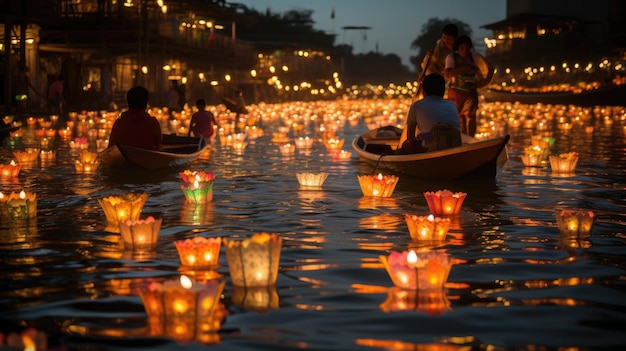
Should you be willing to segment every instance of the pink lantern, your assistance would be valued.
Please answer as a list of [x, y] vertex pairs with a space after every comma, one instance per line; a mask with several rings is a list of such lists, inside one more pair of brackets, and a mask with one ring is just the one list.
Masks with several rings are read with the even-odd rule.
[[419, 290], [438, 289], [443, 289], [452, 265], [449, 259], [449, 255], [441, 251], [421, 251], [417, 252], [413, 250], [401, 252], [393, 252], [388, 256], [379, 256], [395, 286], [405, 289]]

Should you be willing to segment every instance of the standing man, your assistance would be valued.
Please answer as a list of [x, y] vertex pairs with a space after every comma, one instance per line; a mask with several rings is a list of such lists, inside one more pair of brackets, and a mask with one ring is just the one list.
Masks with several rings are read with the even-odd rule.
[[63, 95], [63, 85], [64, 81], [62, 76], [58, 76], [50, 85], [48, 91], [48, 103], [50, 108], [49, 113], [51, 115], [55, 115], [62, 116], [62, 109], [65, 102]]
[[454, 24], [451, 23], [444, 26], [442, 30], [442, 35], [440, 39], [438, 39], [434, 50], [430, 50], [433, 54], [427, 67], [425, 67], [426, 63], [426, 58], [421, 65], [422, 70], [426, 69], [426, 75], [433, 73], [444, 74], [445, 62], [447, 56], [454, 51], [454, 43], [458, 35], [458, 27]]

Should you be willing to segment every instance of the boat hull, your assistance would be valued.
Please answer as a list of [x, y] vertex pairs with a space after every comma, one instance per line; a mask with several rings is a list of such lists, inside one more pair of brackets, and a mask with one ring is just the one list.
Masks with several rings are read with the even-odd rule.
[[99, 156], [101, 162], [105, 167], [110, 169], [129, 168], [136, 168], [148, 170], [154, 170], [178, 167], [196, 160], [202, 153], [207, 146], [203, 138], [199, 137], [186, 137], [170, 135], [164, 135], [162, 149], [164, 151], [156, 151], [144, 149], [123, 145], [114, 145], [101, 152]]
[[398, 144], [399, 138], [377, 138], [375, 130], [356, 137], [351, 145], [361, 158], [374, 166], [374, 173], [382, 170], [409, 175], [415, 178], [432, 180], [449, 181], [463, 179], [472, 179], [495, 178], [499, 170], [508, 159], [506, 148], [510, 135], [479, 141], [469, 137], [464, 137], [465, 141], [462, 146], [431, 152], [403, 155], [392, 154]]

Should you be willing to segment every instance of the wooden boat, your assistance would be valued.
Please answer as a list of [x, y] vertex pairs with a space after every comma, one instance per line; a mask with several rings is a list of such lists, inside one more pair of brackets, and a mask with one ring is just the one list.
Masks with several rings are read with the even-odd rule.
[[110, 169], [127, 168], [138, 168], [148, 170], [153, 170], [169, 168], [183, 165], [195, 160], [199, 157], [207, 146], [206, 141], [201, 137], [194, 137], [178, 136], [171, 134], [163, 134], [162, 151], [156, 151], [144, 149], [123, 145], [114, 145], [99, 153], [99, 157], [101, 164], [105, 167]]
[[465, 179], [495, 178], [498, 171], [508, 159], [506, 148], [510, 136], [508, 135], [486, 140], [478, 140], [463, 134], [463, 142], [461, 146], [431, 152], [400, 155], [393, 154], [397, 148], [402, 130], [392, 126], [388, 126], [371, 130], [355, 138], [352, 142], [352, 146], [359, 156], [374, 166], [374, 172], [378, 172], [378, 169], [396, 173], [401, 173], [417, 178], [423, 179], [447, 181]]
[[596, 106], [626, 106], [626, 84], [601, 87], [591, 90], [586, 90], [579, 92], [549, 92], [543, 93], [539, 92], [535, 93], [527, 92], [514, 92], [490, 89], [486, 89], [481, 92], [486, 101], [501, 102], [518, 102], [524, 104], [534, 104], [538, 103], [549, 104], [553, 104], [574, 105], [587, 107]]

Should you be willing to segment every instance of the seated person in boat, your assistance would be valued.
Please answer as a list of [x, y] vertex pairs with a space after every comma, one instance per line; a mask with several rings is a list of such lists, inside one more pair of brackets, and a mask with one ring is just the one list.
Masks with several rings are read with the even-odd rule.
[[112, 127], [109, 139], [109, 145], [112, 146], [118, 144], [153, 150], [160, 150], [162, 141], [162, 133], [159, 121], [148, 113], [146, 112], [149, 94], [147, 89], [142, 86], [136, 86], [128, 90], [126, 97], [128, 104], [128, 110], [122, 113], [118, 119], [116, 119]]
[[453, 147], [461, 145], [460, 124], [456, 107], [451, 101], [444, 99], [444, 95], [446, 88], [445, 78], [441, 74], [433, 73], [426, 76], [423, 81], [424, 98], [413, 103], [410, 108], [408, 115], [406, 124], [407, 132], [407, 139], [396, 153], [405, 154], [432, 151]]

